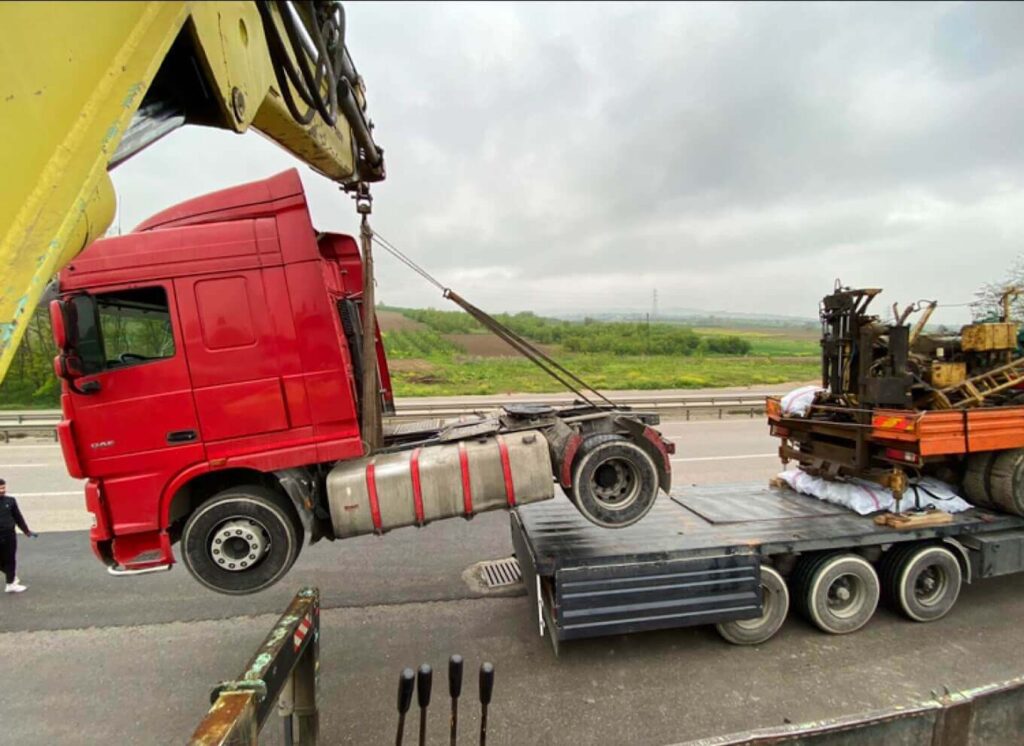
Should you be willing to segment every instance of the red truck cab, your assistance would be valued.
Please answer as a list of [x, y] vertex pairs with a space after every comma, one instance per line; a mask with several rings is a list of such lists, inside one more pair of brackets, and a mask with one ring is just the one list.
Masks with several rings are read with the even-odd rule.
[[[304, 526], [311, 527], [313, 481], [303, 477], [309, 466], [364, 455], [359, 425], [362, 273], [359, 251], [352, 237], [314, 231], [298, 172], [293, 169], [270, 178], [190, 200], [157, 214], [126, 235], [96, 241], [59, 274], [59, 299], [50, 306], [59, 353], [54, 365], [63, 382], [60, 442], [71, 477], [87, 478], [86, 503], [95, 520], [90, 536], [95, 554], [116, 572], [165, 568], [175, 562], [171, 547], [183, 518], [212, 493], [277, 474]], [[376, 347], [384, 411], [393, 410], [390, 379], [378, 331]]]

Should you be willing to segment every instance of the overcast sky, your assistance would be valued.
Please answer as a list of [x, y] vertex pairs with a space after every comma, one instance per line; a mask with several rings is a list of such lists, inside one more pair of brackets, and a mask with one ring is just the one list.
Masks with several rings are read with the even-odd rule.
[[[654, 288], [662, 311], [690, 308], [815, 317], [818, 301], [839, 277], [847, 285], [885, 287], [884, 305], [932, 297], [950, 304], [966, 302], [980, 283], [1000, 277], [1024, 247], [1024, 3], [965, 4], [442, 4], [348, 3], [348, 45], [366, 85], [377, 140], [386, 150], [388, 179], [375, 187], [375, 228], [452, 287], [486, 309], [551, 311], [649, 310]], [[197, 194], [280, 172], [298, 162], [262, 136], [185, 127], [113, 172], [125, 230], [159, 209]], [[446, 307], [436, 291], [388, 256], [378, 258], [378, 297], [391, 305]], [[326, 179], [299, 165], [318, 229], [356, 232], [357, 222], [351, 202]], [[934, 320], [953, 324], [967, 319], [967, 309], [951, 308]]]

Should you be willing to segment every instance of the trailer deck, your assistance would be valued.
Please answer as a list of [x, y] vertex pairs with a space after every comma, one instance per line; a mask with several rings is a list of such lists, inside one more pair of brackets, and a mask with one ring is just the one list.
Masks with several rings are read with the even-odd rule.
[[951, 523], [902, 531], [877, 525], [871, 517], [782, 488], [745, 484], [676, 488], [670, 497], [661, 497], [649, 514], [636, 525], [616, 530], [603, 529], [584, 520], [567, 499], [561, 497], [515, 510], [511, 517], [513, 543], [531, 599], [536, 606], [541, 634], [548, 633], [555, 649], [562, 640], [754, 618], [761, 615], [760, 564], [770, 556], [773, 563], [805, 553], [844, 549], [854, 551], [911, 541], [950, 541], [963, 561], [965, 580], [1024, 570], [1024, 519], [978, 508], [954, 516]]

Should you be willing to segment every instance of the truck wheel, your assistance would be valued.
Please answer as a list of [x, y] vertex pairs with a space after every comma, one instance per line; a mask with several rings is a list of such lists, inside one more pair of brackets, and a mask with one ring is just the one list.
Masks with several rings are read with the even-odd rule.
[[820, 629], [831, 634], [846, 634], [856, 631], [865, 625], [876, 609], [880, 592], [879, 580], [874, 568], [863, 558], [855, 554], [832, 554], [813, 559], [804, 568], [797, 581], [798, 606], [803, 614]]
[[1024, 448], [997, 452], [992, 463], [990, 479], [991, 491], [991, 504], [998, 509], [1017, 515], [1024, 515]]
[[288, 507], [273, 490], [261, 486], [245, 485], [224, 490], [199, 506], [185, 524], [181, 541], [183, 560], [190, 573], [202, 584], [221, 593], [236, 595], [249, 594], [266, 588], [277, 582], [290, 568], [300, 552], [302, 532]]
[[973, 504], [982, 507], [992, 507], [991, 476], [993, 464], [998, 452], [988, 451], [968, 455], [967, 466], [963, 481], [963, 487], [966, 499]]
[[883, 566], [882, 576], [886, 596], [902, 613], [913, 621], [924, 622], [934, 621], [943, 617], [951, 610], [957, 599], [962, 585], [962, 571], [958, 560], [948, 548], [934, 545], [915, 545], [891, 550]]
[[570, 491], [570, 497], [581, 513], [596, 525], [612, 528], [624, 527], [635, 523], [645, 516], [654, 505], [659, 488], [658, 472], [653, 460], [641, 447], [618, 435], [597, 435], [588, 439], [581, 445]]
[[738, 645], [753, 645], [765, 642], [777, 632], [785, 621], [789, 607], [789, 594], [785, 581], [775, 569], [762, 565], [760, 572], [763, 601], [763, 614], [758, 618], [725, 622], [716, 625], [717, 632], [728, 642]]

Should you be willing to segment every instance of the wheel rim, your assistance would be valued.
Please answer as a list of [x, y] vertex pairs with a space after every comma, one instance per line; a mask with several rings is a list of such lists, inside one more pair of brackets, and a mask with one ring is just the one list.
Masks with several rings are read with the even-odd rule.
[[933, 606], [945, 596], [950, 583], [949, 573], [943, 567], [937, 564], [932, 564], [925, 568], [914, 581], [914, 596], [916, 601], [923, 606]]
[[846, 619], [856, 616], [863, 608], [866, 602], [866, 592], [863, 581], [856, 575], [848, 573], [839, 576], [829, 585], [827, 596], [827, 608], [830, 614], [841, 619]]
[[231, 572], [240, 572], [250, 569], [264, 559], [270, 551], [271, 543], [269, 531], [262, 523], [250, 517], [234, 516], [218, 524], [211, 532], [207, 546], [207, 550], [211, 559], [218, 568]]
[[641, 491], [641, 477], [638, 467], [630, 461], [619, 458], [611, 458], [604, 461], [594, 469], [591, 479], [591, 490], [597, 501], [603, 508], [611, 510], [623, 510], [636, 501]]

